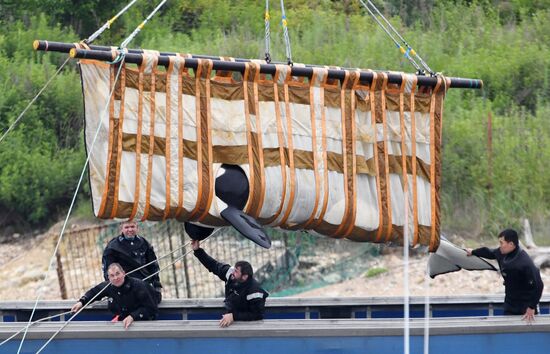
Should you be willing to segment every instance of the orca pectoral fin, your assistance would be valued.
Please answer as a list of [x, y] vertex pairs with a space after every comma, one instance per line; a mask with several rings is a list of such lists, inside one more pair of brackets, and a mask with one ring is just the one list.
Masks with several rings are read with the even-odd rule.
[[187, 222], [185, 222], [184, 225], [185, 230], [188, 235], [189, 235], [191, 239], [201, 241], [205, 239], [209, 236], [211, 235], [214, 230], [214, 228], [210, 228], [197, 225]]
[[435, 276], [452, 272], [459, 271], [461, 268], [445, 259], [445, 258], [437, 254], [431, 254], [429, 257], [428, 264], [429, 274], [432, 279], [436, 277]]
[[221, 212], [221, 216], [233, 226], [238, 231], [245, 237], [262, 247], [267, 249], [271, 247], [271, 241], [259, 223], [252, 217], [244, 213], [245, 212], [232, 206], [229, 206]]
[[460, 270], [460, 269], [471, 270], [491, 270], [496, 271], [496, 268], [489, 262], [477, 256], [467, 256], [466, 251], [458, 247], [442, 237], [440, 243], [439, 247], [435, 253], [430, 254], [428, 262], [430, 275], [433, 278], [438, 275]]

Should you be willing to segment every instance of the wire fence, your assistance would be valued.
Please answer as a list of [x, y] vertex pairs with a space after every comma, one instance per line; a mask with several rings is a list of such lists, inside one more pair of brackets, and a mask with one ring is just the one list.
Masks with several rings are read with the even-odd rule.
[[[347, 279], [364, 270], [370, 256], [378, 254], [378, 246], [313, 236], [305, 233], [287, 233], [274, 229], [267, 230], [273, 244], [270, 249], [263, 249], [240, 235], [235, 229], [229, 227], [221, 230], [210, 238], [201, 242], [201, 246], [214, 258], [222, 262], [233, 264], [239, 260], [248, 260], [255, 270], [255, 277], [265, 289], [273, 293], [288, 295], [307, 289]], [[160, 276], [163, 287], [163, 299], [187, 298], [223, 297], [224, 285], [216, 276], [209, 273], [192, 255], [189, 237], [185, 234], [183, 223], [171, 220], [164, 222], [144, 222], [139, 224], [139, 234], [147, 239], [153, 246], [158, 258], [161, 271]], [[118, 222], [84, 229], [70, 231], [65, 236], [57, 254], [57, 272], [61, 296], [63, 299], [79, 297], [92, 286], [103, 281], [101, 259], [104, 248], [109, 241], [121, 232]]]

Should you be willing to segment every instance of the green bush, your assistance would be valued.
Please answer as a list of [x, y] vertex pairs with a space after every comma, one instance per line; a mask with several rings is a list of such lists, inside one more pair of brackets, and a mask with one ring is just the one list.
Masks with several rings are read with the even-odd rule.
[[[535, 235], [548, 229], [550, 182], [545, 171], [545, 163], [550, 156], [550, 128], [546, 121], [550, 111], [550, 33], [548, 29], [550, 10], [540, 1], [445, 1], [419, 0], [408, 2], [390, 0], [376, 2], [394, 26], [436, 71], [448, 76], [479, 78], [486, 84], [483, 91], [450, 89], [445, 105], [443, 132], [442, 208], [444, 229], [475, 235], [492, 233], [506, 226], [519, 227], [524, 216], [532, 220]], [[79, 78], [73, 61], [30, 110], [16, 129], [0, 145], [0, 207], [33, 224], [47, 222], [66, 209], [85, 159], [82, 140], [82, 103]], [[0, 108], [0, 128], [4, 132], [65, 59], [65, 55], [33, 52], [30, 47], [35, 38], [73, 42], [88, 36], [122, 7], [121, 3], [98, 0], [84, 2], [23, 0], [3, 2], [0, 6]], [[353, 67], [415, 71], [357, 1], [296, 0], [285, 4], [294, 62]], [[179, 0], [170, 2], [143, 29], [130, 46], [166, 51], [254, 58], [264, 58], [263, 3], [257, 1], [201, 0], [193, 2]], [[97, 40], [97, 44], [118, 45], [146, 17], [156, 4], [139, 2]], [[272, 2], [271, 15], [272, 58], [286, 62], [279, 5]], [[489, 114], [492, 119], [492, 144], [489, 150], [487, 123]]]

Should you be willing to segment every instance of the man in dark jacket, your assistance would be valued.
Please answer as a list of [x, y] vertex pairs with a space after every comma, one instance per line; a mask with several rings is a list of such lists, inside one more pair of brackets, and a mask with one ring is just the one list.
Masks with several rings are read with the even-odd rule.
[[194, 239], [191, 244], [194, 254], [205, 267], [225, 282], [225, 299], [224, 301], [226, 312], [220, 321], [220, 327], [226, 327], [230, 325], [235, 321], [251, 321], [263, 319], [265, 300], [269, 294], [263, 289], [253, 277], [253, 269], [249, 262], [243, 261], [237, 262], [233, 268], [228, 264], [221, 263], [209, 256], [200, 246], [200, 241]]
[[496, 259], [499, 265], [500, 272], [504, 279], [505, 292], [504, 309], [504, 315], [523, 315], [522, 319], [529, 323], [533, 321], [535, 316], [540, 298], [541, 298], [544, 286], [541, 278], [539, 269], [536, 267], [530, 257], [519, 245], [518, 235], [516, 231], [511, 229], [506, 229], [500, 233], [498, 237], [500, 246], [495, 249], [491, 249], [484, 247], [473, 250], [467, 250], [467, 254], [489, 259]]
[[142, 280], [130, 277], [127, 277], [121, 265], [117, 263], [112, 263], [108, 268], [108, 275], [109, 281], [105, 281], [88, 290], [71, 309], [72, 312], [76, 312], [89, 302], [98, 301], [105, 297], [109, 297], [108, 306], [109, 310], [115, 315], [115, 319], [123, 321], [124, 328], [128, 328], [134, 320], [152, 320], [156, 318], [158, 310], [156, 301], [152, 297], [152, 288]]
[[111, 263], [119, 263], [123, 268], [126, 274], [146, 264], [151, 263], [146, 267], [132, 273], [128, 276], [143, 280], [148, 277], [146, 281], [155, 290], [154, 294], [155, 300], [159, 303], [162, 297], [161, 292], [162, 287], [158, 273], [159, 267], [154, 249], [144, 237], [138, 235], [138, 224], [134, 221], [126, 221], [121, 224], [121, 234], [110, 240], [103, 252], [102, 265], [105, 280], [109, 279], [106, 272]]

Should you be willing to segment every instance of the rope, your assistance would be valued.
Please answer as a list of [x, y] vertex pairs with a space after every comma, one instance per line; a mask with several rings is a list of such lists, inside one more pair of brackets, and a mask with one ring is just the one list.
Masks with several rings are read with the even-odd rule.
[[[32, 311], [23, 336], [18, 349], [17, 354], [21, 353], [20, 352], [30, 325], [43, 290], [49, 273], [51, 270], [58, 250], [62, 240], [65, 229], [76, 200], [77, 195], [85, 173], [88, 164], [93, 151], [93, 147], [97, 139], [102, 124], [98, 124], [98, 127], [95, 133], [94, 138], [90, 147], [88, 155], [84, 165], [76, 188], [67, 214], [57, 242], [55, 247], [46, 273], [44, 278]], [[113, 88], [110, 93], [105, 107], [100, 117], [100, 121], [107, 111], [113, 94], [115, 85], [113, 85]], [[115, 84], [117, 81], [122, 68], [122, 65], [120, 65], [115, 78]]]
[[[160, 269], [156, 272], [148, 276], [143, 279], [144, 281], [154, 276], [167, 268], [171, 266], [177, 262], [182, 259], [192, 251], [194, 251], [191, 249], [177, 258], [171, 263]], [[207, 240], [212, 236], [222, 229], [218, 229], [213, 232], [213, 233], [203, 240], [200, 242], [206, 243]], [[184, 246], [179, 249], [186, 247]], [[189, 244], [190, 242], [186, 243]]]
[[69, 56], [65, 61], [58, 69], [55, 73], [46, 83], [30, 102], [28, 104], [26, 107], [18, 117], [9, 127], [6, 131], [0, 138], [0, 143], [2, 142], [5, 137], [15, 126], [24, 115], [31, 106], [48, 86], [54, 78], [58, 75], [68, 62], [71, 58]]
[[167, 0], [163, 0], [147, 17], [141, 24], [137, 26], [130, 36], [123, 41], [120, 47], [122, 49], [126, 48], [129, 43], [133, 40], [145, 25], [158, 11], [165, 4]]
[[[40, 319], [33, 322], [32, 321], [31, 325], [37, 324], [35, 323], [41, 322], [68, 314], [72, 313], [70, 312], [72, 311], [68, 311], [66, 312], [65, 312]], [[12, 335], [0, 343], [0, 347], [12, 339], [20, 333], [26, 328], [24, 327], [23, 327], [18, 331], [16, 332]]]
[[[156, 262], [158, 262], [162, 259], [167, 257], [174, 253], [178, 252], [188, 246], [192, 242], [187, 242], [187, 243], [175, 250], [163, 255], [156, 260], [154, 260], [135, 269], [125, 274], [129, 275], [135, 272]], [[185, 257], [190, 251], [175, 259], [173, 262], [154, 273], [143, 279], [146, 280], [154, 276], [177, 262]], [[62, 313], [43, 318], [32, 322], [31, 326], [39, 322], [41, 322], [60, 316], [72, 313], [71, 311], [67, 311]], [[0, 347], [12, 339], [20, 333], [26, 328], [22, 327], [21, 329], [0, 343]], [[212, 236], [221, 229], [217, 229], [208, 237]], [[89, 305], [88, 303], [83, 307], [87, 307]], [[206, 238], [203, 242], [206, 242], [208, 238]]]
[[281, 3], [282, 21], [281, 21], [283, 29], [286, 51], [287, 61], [288, 65], [293, 65], [291, 49], [290, 42], [287, 25], [287, 20], [284, 7], [284, 0], [281, 0], [280, 3]]
[[[188, 242], [182, 246], [170, 252], [163, 255], [163, 256], [159, 257], [156, 259], [139, 267], [134, 269], [125, 275], [129, 275], [150, 265], [154, 263], [159, 263], [160, 260], [173, 254], [183, 249], [191, 243], [190, 241]], [[143, 279], [144, 280], [146, 280], [157, 274], [162, 270], [166, 269], [166, 267], [164, 268], [159, 270]], [[217, 233], [217, 232], [222, 229], [215, 229], [212, 234], [208, 236], [205, 240]], [[169, 264], [169, 266], [176, 263], [176, 262], [182, 258], [181, 255], [179, 259], [178, 257], [173, 263]]]
[[270, 25], [269, 4], [269, 0], [266, 0], [266, 7], [264, 20], [265, 24], [265, 59], [267, 63], [271, 63], [270, 46]]
[[[363, 0], [359, 0], [363, 7], [368, 11], [371, 16], [386, 33], [389, 36], [396, 46], [415, 68], [420, 74], [423, 70], [410, 55], [410, 50], [405, 50], [393, 36], [384, 25], [380, 22], [376, 16], [367, 5]], [[373, 4], [369, 1], [370, 4], [375, 8], [378, 13], [380, 13]], [[384, 18], [385, 20], [384, 16], [380, 15]]]
[[424, 68], [426, 70], [433, 76], [437, 75], [430, 69], [430, 68], [427, 64], [418, 54], [407, 42], [385, 17], [378, 9], [370, 0], [366, 0], [374, 9], [377, 13], [394, 32], [404, 44], [407, 48], [407, 52], [417, 57], [420, 63]]
[[[15, 126], [24, 115], [31, 106], [42, 93], [46, 89], [50, 83], [61, 71], [71, 58], [69, 56], [62, 65], [61, 65], [52, 78], [50, 78], [47, 82], [33, 99], [29, 103], [23, 111], [14, 122], [10, 125], [8, 129], [0, 138], [0, 144], [5, 137]], [[116, 15], [108, 21], [100, 28], [88, 38], [82, 41], [86, 44], [90, 44], [102, 34], [106, 29], [110, 28], [111, 24], [120, 16], [130, 8], [137, 0], [133, 0], [132, 2], [125, 7]]]
[[118, 51], [117, 57], [112, 61], [110, 62], [108, 61], [107, 63], [112, 65], [117, 64], [122, 61], [125, 56], [128, 52], [128, 50], [124, 48], [124, 49]]
[[63, 329], [69, 324], [72, 319], [73, 319], [88, 306], [112, 283], [109, 283], [106, 285], [94, 296], [76, 312], [62, 325], [62, 327], [55, 332], [39, 349], [35, 354], [39, 354], [60, 332]]
[[[48, 340], [36, 353], [37, 354], [41, 353], [44, 348], [67, 326], [74, 317], [75, 317], [90, 304], [94, 301], [96, 297], [112, 283], [108, 283], [100, 292], [89, 301], [80, 309], [63, 324], [62, 327], [57, 330]], [[190, 250], [185, 253], [179, 257], [172, 263], [143, 279], [146, 280], [175, 263], [193, 251], [194, 250]], [[210, 235], [201, 242], [206, 242], [210, 237], [217, 233], [220, 229], [216, 230]], [[126, 274], [127, 276], [138, 269], [136, 269]], [[168, 255], [162, 256], [164, 257]], [[179, 249], [184, 247], [184, 246]], [[172, 253], [175, 251], [171, 252]]]
[[83, 41], [87, 44], [89, 44], [92, 42], [98, 37], [107, 29], [109, 29], [113, 22], [115, 22], [119, 16], [120, 16], [130, 8], [134, 3], [138, 1], [139, 0], [133, 0], [122, 9], [122, 10], [109, 20], [101, 27], [87, 39]]

